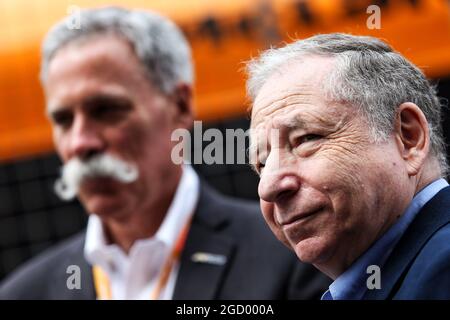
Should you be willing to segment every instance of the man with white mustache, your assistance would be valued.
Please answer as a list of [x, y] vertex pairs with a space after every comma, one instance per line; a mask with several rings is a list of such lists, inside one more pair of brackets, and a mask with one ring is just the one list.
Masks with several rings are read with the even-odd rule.
[[101, 177], [109, 177], [124, 183], [130, 183], [135, 181], [138, 177], [138, 169], [134, 166], [114, 157], [114, 156], [107, 154], [99, 154], [101, 155], [91, 157], [87, 161], [83, 161], [78, 158], [71, 159], [63, 166], [62, 175], [55, 184], [55, 191], [62, 200], [72, 200], [76, 195], [81, 185], [85, 179]]
[[[260, 217], [259, 210], [253, 203], [225, 198], [208, 187], [188, 165], [178, 166], [171, 159], [171, 133], [178, 128], [190, 128], [193, 121], [192, 98], [193, 73], [189, 45], [179, 29], [170, 21], [154, 13], [110, 7], [80, 11], [81, 29], [69, 29], [64, 20], [51, 29], [44, 42], [41, 76], [47, 103], [47, 112], [51, 122], [56, 150], [65, 164], [55, 189], [62, 198], [68, 200], [77, 196], [89, 214], [87, 230], [29, 262], [8, 278], [0, 288], [0, 298], [11, 299], [255, 299], [310, 298], [319, 297], [325, 280], [309, 266], [299, 263], [295, 256], [277, 242]], [[80, 286], [69, 286], [69, 270], [75, 266], [80, 269]]]

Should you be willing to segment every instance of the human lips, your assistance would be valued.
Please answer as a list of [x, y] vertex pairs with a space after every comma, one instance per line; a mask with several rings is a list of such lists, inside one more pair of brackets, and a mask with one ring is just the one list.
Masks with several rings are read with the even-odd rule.
[[304, 220], [309, 217], [314, 215], [318, 213], [324, 209], [324, 206], [320, 206], [320, 207], [313, 209], [300, 212], [293, 215], [288, 215], [284, 216], [279, 219], [278, 220], [279, 225], [283, 227], [288, 227], [293, 225]]

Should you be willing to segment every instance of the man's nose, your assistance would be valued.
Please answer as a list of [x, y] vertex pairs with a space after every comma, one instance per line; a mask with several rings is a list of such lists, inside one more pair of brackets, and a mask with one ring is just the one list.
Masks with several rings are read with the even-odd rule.
[[275, 154], [274, 157], [268, 156], [265, 166], [261, 174], [258, 188], [258, 192], [261, 199], [267, 202], [276, 202], [293, 195], [300, 189], [300, 180], [297, 174], [294, 165], [288, 161], [281, 161], [281, 158], [275, 159]]
[[75, 117], [71, 132], [70, 140], [69, 145], [70, 153], [71, 157], [78, 157], [81, 159], [86, 159], [94, 155], [102, 152], [105, 147], [105, 144], [99, 132], [98, 128], [87, 119], [83, 116]]

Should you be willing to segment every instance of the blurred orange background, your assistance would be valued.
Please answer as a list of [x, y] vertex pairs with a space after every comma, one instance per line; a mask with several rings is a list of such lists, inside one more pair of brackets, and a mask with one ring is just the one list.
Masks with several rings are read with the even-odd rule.
[[[70, 1], [52, 0], [1, 0], [0, 5], [0, 161], [15, 159], [53, 150], [50, 128], [44, 113], [45, 103], [38, 79], [40, 59], [40, 44], [47, 30], [56, 22], [78, 8], [92, 7], [115, 4], [133, 8], [152, 9], [168, 16], [180, 25], [192, 45], [196, 70], [196, 92], [195, 97], [197, 118], [207, 121], [243, 115], [248, 105], [245, 94], [245, 76], [242, 71], [244, 62], [265, 48], [319, 33], [340, 32], [370, 35], [382, 38], [420, 67], [432, 78], [446, 77], [450, 75], [450, 6], [448, 0], [344, 1], [312, 0], [308, 1], [290, 0], [265, 1], [251, 0], [172, 0], [168, 1], [144, 0], [109, 1], [83, 0]], [[381, 28], [369, 30], [366, 23], [371, 14], [366, 12], [368, 5], [377, 3], [381, 9]]]

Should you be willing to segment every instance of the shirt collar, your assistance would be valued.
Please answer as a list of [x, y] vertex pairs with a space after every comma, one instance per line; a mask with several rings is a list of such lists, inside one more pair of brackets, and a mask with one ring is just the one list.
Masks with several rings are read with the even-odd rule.
[[[181, 178], [173, 199], [165, 217], [160, 227], [153, 238], [145, 239], [141, 239], [136, 241], [132, 246], [130, 250], [130, 256], [141, 247], [151, 247], [156, 240], [163, 243], [168, 249], [174, 246], [179, 234], [184, 226], [187, 224], [195, 209], [198, 201], [200, 184], [199, 179], [192, 167], [184, 164]], [[126, 254], [117, 245], [108, 243], [105, 237], [103, 225], [99, 217], [94, 214], [90, 214], [88, 221], [84, 251], [85, 257], [90, 264], [95, 265], [99, 265], [105, 268], [110, 264], [108, 260], [112, 256], [121, 257], [122, 262], [126, 261]]]
[[[390, 227], [386, 233], [378, 240], [359, 258], [353, 263], [351, 267], [337, 278], [329, 287], [329, 292], [334, 300], [342, 300], [361, 299], [367, 289], [366, 281], [368, 276], [367, 271], [367, 267], [371, 265], [376, 265], [380, 267], [384, 264], [397, 243], [415, 217], [425, 204], [432, 198], [442, 189], [448, 186], [448, 182], [441, 178], [428, 185], [415, 195], [412, 201], [404, 213], [394, 225]], [[326, 292], [321, 299], [327, 299]]]
[[166, 216], [156, 234], [155, 237], [163, 242], [171, 248], [174, 246], [182, 229], [185, 227], [196, 208], [199, 196], [199, 178], [191, 166], [185, 165], [183, 168], [183, 173], [181, 178], [173, 200], [169, 208]]

